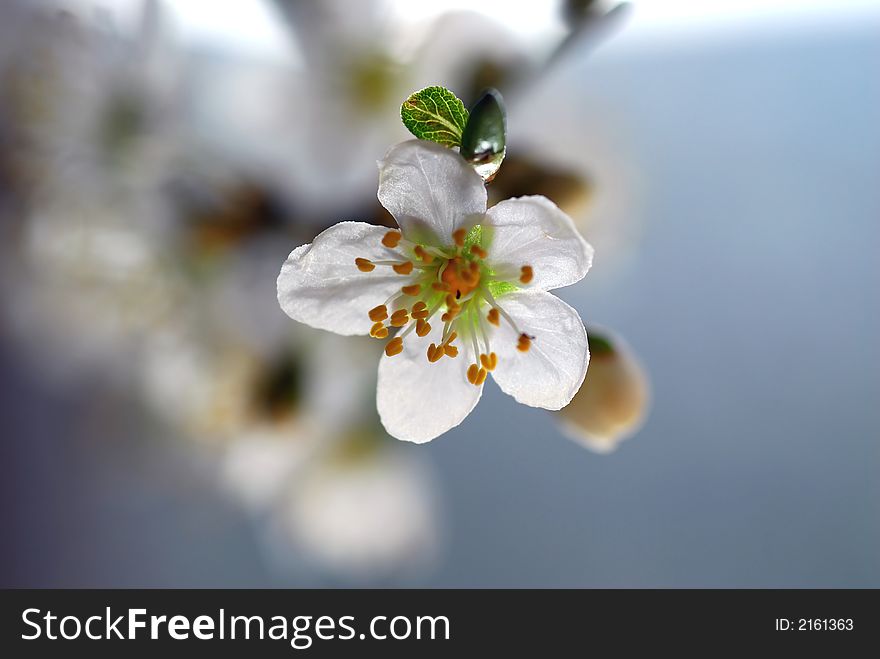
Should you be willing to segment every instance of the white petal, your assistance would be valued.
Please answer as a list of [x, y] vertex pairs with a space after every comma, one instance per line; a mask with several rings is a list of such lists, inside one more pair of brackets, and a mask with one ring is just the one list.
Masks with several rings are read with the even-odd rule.
[[398, 439], [419, 443], [427, 442], [460, 424], [476, 405], [483, 390], [467, 381], [467, 367], [474, 362], [474, 357], [467, 344], [458, 339], [453, 343], [460, 349], [455, 359], [445, 356], [433, 364], [427, 361], [427, 348], [432, 342], [439, 345], [443, 326], [436, 315], [431, 322], [432, 330], [425, 338], [418, 338], [414, 331], [404, 338], [404, 352], [392, 357], [382, 356], [378, 369], [377, 406], [381, 420], [387, 432]]
[[278, 300], [283, 310], [293, 319], [319, 329], [329, 330], [343, 335], [368, 334], [372, 324], [367, 313], [374, 307], [384, 303], [393, 293], [409, 282], [408, 278], [398, 275], [389, 267], [379, 266], [369, 273], [360, 272], [354, 263], [357, 257], [373, 260], [394, 259], [395, 253], [381, 245], [381, 239], [389, 229], [358, 222], [342, 222], [327, 229], [317, 236], [311, 244], [300, 246], [289, 255], [281, 270], [277, 283]]
[[395, 218], [405, 236], [411, 240], [436, 245], [452, 245], [452, 231], [462, 226], [468, 226], [478, 222], [474, 215], [481, 215], [486, 212], [487, 194], [482, 178], [455, 152], [445, 147], [421, 140], [412, 140], [393, 146], [379, 163], [380, 175], [378, 194], [379, 201]]
[[577, 312], [564, 302], [550, 293], [536, 291], [512, 293], [500, 298], [497, 303], [514, 319], [521, 331], [534, 337], [527, 353], [517, 350], [517, 334], [504, 319], [493, 337], [491, 346], [498, 356], [498, 366], [492, 374], [500, 388], [519, 402], [531, 406], [557, 410], [567, 405], [578, 391], [585, 377], [589, 360], [589, 353], [585, 328]]
[[584, 277], [592, 264], [593, 250], [576, 229], [571, 218], [544, 196], [528, 196], [502, 201], [488, 210], [484, 227], [490, 227], [489, 261], [500, 277], [518, 278], [522, 266], [528, 265], [533, 268], [534, 278], [527, 288], [545, 291], [573, 284]]

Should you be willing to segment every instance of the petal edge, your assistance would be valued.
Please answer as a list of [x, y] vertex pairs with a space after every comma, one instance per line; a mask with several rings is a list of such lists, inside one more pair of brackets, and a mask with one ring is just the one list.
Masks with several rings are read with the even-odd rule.
[[490, 228], [492, 238], [488, 248], [490, 261], [501, 276], [518, 277], [520, 269], [524, 264], [532, 267], [534, 275], [526, 290], [546, 291], [570, 285], [584, 278], [592, 265], [593, 248], [578, 231], [570, 217], [547, 198], [537, 195], [507, 199], [500, 202], [489, 209], [486, 214], [486, 227]]
[[558, 411], [571, 401], [583, 383], [589, 362], [589, 352], [585, 327], [576, 310], [557, 297], [547, 292], [535, 291], [514, 293], [505, 296], [498, 302], [518, 324], [520, 330], [535, 337], [528, 352], [517, 351], [517, 334], [508, 324], [502, 323], [493, 339], [493, 348], [498, 355], [498, 366], [492, 374], [496, 382], [503, 391], [525, 405]]
[[283, 265], [277, 280], [277, 297], [282, 310], [293, 319], [313, 327], [345, 335], [368, 335], [372, 323], [368, 316], [369, 310], [382, 303], [407, 282], [406, 278], [396, 274], [389, 268], [378, 267], [370, 273], [360, 272], [355, 264], [355, 258], [379, 259], [393, 257], [393, 253], [381, 244], [381, 239], [389, 229], [360, 222], [341, 222], [320, 233], [311, 243], [298, 247], [291, 252]]
[[398, 439], [415, 443], [425, 443], [458, 426], [476, 406], [482, 394], [482, 386], [471, 385], [467, 380], [467, 366], [475, 360], [465, 343], [459, 344], [460, 352], [456, 358], [444, 357], [434, 364], [428, 364], [425, 351], [430, 343], [438, 343], [442, 333], [442, 324], [438, 322], [426, 337], [420, 338], [411, 333], [404, 341], [404, 352], [391, 358], [383, 354], [378, 369], [377, 394], [377, 407], [381, 421], [387, 432]]

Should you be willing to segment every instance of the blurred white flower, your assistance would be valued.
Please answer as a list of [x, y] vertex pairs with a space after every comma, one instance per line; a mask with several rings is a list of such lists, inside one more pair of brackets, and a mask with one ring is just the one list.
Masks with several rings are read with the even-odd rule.
[[595, 331], [591, 326], [590, 334], [591, 363], [586, 377], [580, 389], [570, 404], [557, 413], [561, 428], [570, 438], [598, 453], [608, 453], [616, 449], [620, 442], [634, 435], [642, 427], [649, 405], [649, 382], [645, 371], [630, 347], [619, 337], [605, 330]]
[[251, 437], [277, 436], [281, 438], [302, 436], [301, 425], [304, 421], [321, 430], [313, 435], [333, 435], [354, 424], [363, 422], [372, 413], [369, 396], [374, 380], [371, 370], [362, 368], [374, 354], [365, 344], [302, 328], [288, 336], [286, 343], [271, 354], [257, 352], [230, 337], [226, 328], [206, 325], [198, 319], [184, 315], [144, 339], [141, 384], [145, 399], [161, 418], [195, 438], [220, 446]]
[[96, 366], [115, 371], [131, 368], [146, 336], [160, 328], [179, 299], [181, 289], [163, 255], [143, 233], [138, 222], [131, 217], [136, 212], [158, 217], [163, 211], [162, 206], [140, 209], [118, 209], [108, 204], [54, 200], [36, 210], [23, 227], [16, 252], [9, 257], [13, 264], [5, 264], [13, 278], [4, 279], [6, 302], [13, 310], [8, 321], [36, 358], [61, 375], [73, 365], [90, 368]]
[[297, 472], [302, 469], [307, 470], [307, 460], [326, 443], [331, 443], [336, 439], [317, 418], [303, 414], [291, 418], [281, 423], [258, 423], [243, 429], [239, 435], [225, 447], [220, 464], [220, 485], [229, 492], [250, 512], [259, 515], [264, 514], [274, 506], [297, 477]]
[[350, 429], [371, 422], [373, 418], [370, 394], [375, 385], [374, 374], [366, 364], [376, 358], [365, 344], [343, 340], [332, 335], [302, 331], [289, 345], [287, 353], [273, 355], [268, 361], [260, 361], [262, 372], [245, 383], [250, 390], [241, 392], [251, 402], [249, 415], [239, 427], [231, 428], [221, 459], [221, 476], [224, 486], [255, 512], [264, 512], [274, 504], [300, 472], [308, 470], [316, 455], [333, 450]]
[[575, 283], [584, 277], [592, 263], [592, 250], [566, 215], [544, 197], [510, 199], [486, 210], [486, 189], [480, 176], [454, 151], [416, 139], [391, 148], [380, 165], [379, 199], [399, 223], [400, 232], [357, 222], [343, 222], [321, 233], [312, 244], [299, 247], [287, 258], [277, 282], [280, 306], [296, 321], [344, 335], [367, 334], [383, 340], [396, 327], [400, 332], [387, 343], [379, 366], [377, 405], [384, 427], [396, 438], [417, 442], [426, 442], [461, 423], [478, 402], [489, 371], [501, 389], [523, 404], [557, 410], [570, 402], [584, 378], [589, 357], [585, 329], [576, 311], [546, 291]]
[[[372, 163], [388, 144], [398, 142], [407, 134], [400, 120], [400, 106], [413, 90], [440, 83], [470, 101], [478, 75], [484, 68], [529, 70], [535, 58], [520, 40], [492, 20], [475, 13], [463, 12], [416, 24], [403, 20], [379, 1], [309, 0], [302, 2], [278, 2], [300, 55], [285, 62], [199, 60], [193, 124], [201, 140], [230, 157], [278, 182], [295, 199], [302, 221], [316, 223], [364, 203], [376, 181]], [[252, 102], [258, 95], [264, 102]]]
[[140, 376], [140, 384], [145, 401], [158, 416], [185, 436], [212, 443], [227, 441], [247, 425], [250, 412], [250, 404], [258, 371], [258, 362], [251, 354], [237, 346], [218, 342], [198, 330], [198, 324], [190, 327], [179, 321], [146, 338]]
[[172, 56], [156, 1], [147, 0], [134, 38], [116, 32], [111, 24], [63, 11], [49, 2], [26, 7], [16, 24], [24, 33], [16, 36], [20, 51], [8, 64], [14, 103], [20, 110], [10, 118], [16, 130], [26, 135], [13, 165], [17, 176], [29, 182], [19, 213], [20, 228], [3, 241], [5, 268], [10, 274], [3, 293], [13, 310], [9, 323], [32, 348], [32, 355], [61, 376], [73, 366], [102, 366], [107, 373], [130, 379], [144, 337], [160, 327], [183, 298], [183, 280], [162, 231], [174, 217], [161, 192], [178, 147], [174, 126], [175, 70], [168, 58]]
[[259, 535], [269, 542], [267, 559], [285, 573], [305, 561], [320, 566], [327, 574], [373, 580], [398, 576], [429, 565], [437, 553], [438, 520], [431, 477], [423, 463], [383, 445], [392, 441], [372, 429], [376, 417], [372, 402], [375, 380], [375, 346], [367, 339], [348, 339], [295, 326], [283, 347], [273, 353], [256, 352], [229, 337], [229, 327], [204, 327], [202, 314], [183, 314], [173, 323], [147, 339], [142, 363], [144, 395], [154, 411], [173, 428], [202, 443], [216, 459], [218, 486], [252, 517]]
[[49, 111], [30, 119], [42, 188], [46, 194], [57, 196], [124, 196], [135, 194], [155, 194], [168, 175], [167, 167], [186, 152], [179, 130], [179, 93], [180, 89], [178, 57], [158, 0], [143, 0], [140, 19], [133, 35], [122, 34], [112, 22], [101, 23], [88, 14], [79, 18], [69, 15], [53, 40], [41, 49], [47, 71], [43, 77]]
[[[192, 325], [181, 325], [149, 337], [143, 362], [141, 381], [145, 400], [160, 419], [183, 436], [207, 445], [217, 457], [220, 486], [249, 512], [260, 514], [270, 507], [288, 484], [292, 475], [322, 443], [333, 437], [333, 426], [308, 402], [315, 375], [307, 370], [306, 351], [301, 344], [290, 342], [287, 350], [265, 358], [242, 345]], [[350, 419], [352, 412], [344, 408], [346, 401], [340, 400], [339, 415]]]
[[413, 576], [430, 567], [437, 558], [440, 541], [439, 507], [436, 498], [433, 475], [427, 465], [411, 453], [387, 444], [376, 445], [376, 439], [367, 440], [368, 446], [361, 450], [356, 439], [340, 452], [328, 454], [291, 482], [287, 498], [282, 501], [272, 520], [273, 553], [283, 561], [285, 548], [289, 543], [313, 563], [340, 576], [375, 582], [394, 577]]

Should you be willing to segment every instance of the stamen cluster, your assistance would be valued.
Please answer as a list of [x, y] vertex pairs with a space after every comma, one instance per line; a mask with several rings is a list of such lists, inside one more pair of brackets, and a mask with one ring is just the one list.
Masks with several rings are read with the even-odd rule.
[[[407, 278], [398, 291], [368, 312], [372, 325], [369, 336], [382, 340], [387, 339], [392, 329], [398, 332], [385, 344], [385, 355], [392, 357], [404, 351], [403, 341], [413, 330], [419, 338], [427, 336], [432, 330], [431, 320], [438, 314], [443, 327], [439, 342], [433, 342], [427, 347], [426, 356], [428, 363], [436, 363], [444, 357], [455, 358], [459, 353], [456, 339], [471, 340], [475, 361], [467, 370], [467, 381], [476, 386], [483, 385], [488, 373], [497, 367], [498, 357], [490, 345], [491, 326], [499, 327], [502, 319], [510, 325], [518, 335], [517, 349], [524, 352], [529, 350], [533, 337], [519, 331], [514, 321], [497, 303], [491, 293], [488, 284], [500, 280], [486, 262], [489, 253], [478, 243], [467, 244], [468, 230], [460, 227], [452, 233], [453, 247], [439, 247], [407, 241], [398, 230], [389, 230], [380, 241], [393, 258], [386, 260], [355, 259], [356, 266], [362, 272], [369, 273], [379, 266], [389, 267], [396, 273]], [[532, 266], [523, 265], [517, 280], [521, 285], [529, 284], [534, 275]]]

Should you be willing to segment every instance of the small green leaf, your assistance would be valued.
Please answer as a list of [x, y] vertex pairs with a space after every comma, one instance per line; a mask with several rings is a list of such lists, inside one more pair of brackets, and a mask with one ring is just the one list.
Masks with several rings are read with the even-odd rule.
[[519, 287], [512, 283], [505, 281], [492, 280], [486, 285], [493, 297], [497, 298], [510, 293], [520, 290]]
[[503, 100], [499, 92], [490, 88], [471, 109], [469, 118], [462, 134], [460, 154], [471, 163], [484, 180], [491, 180], [499, 169], [506, 153], [506, 120]]
[[460, 146], [463, 131], [468, 121], [468, 112], [461, 101], [449, 90], [439, 86], [430, 86], [414, 93], [401, 105], [401, 119], [409, 131], [418, 138], [434, 142], [449, 147]]

